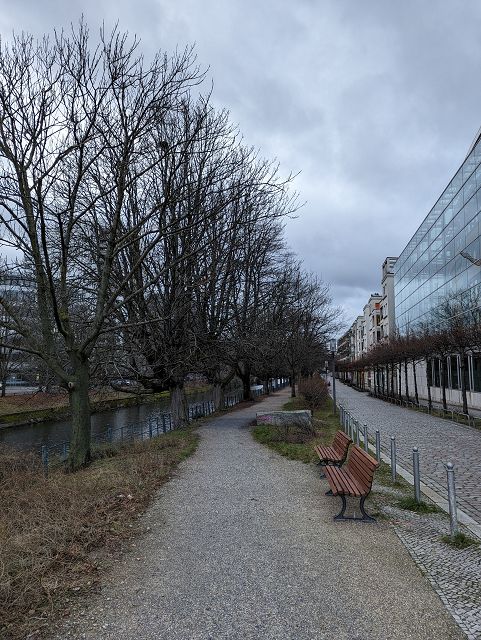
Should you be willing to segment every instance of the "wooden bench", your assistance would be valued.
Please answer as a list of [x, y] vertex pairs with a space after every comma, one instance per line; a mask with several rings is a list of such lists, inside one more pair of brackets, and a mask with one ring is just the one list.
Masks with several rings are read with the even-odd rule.
[[[339, 514], [334, 517], [334, 520], [351, 520], [368, 521], [372, 522], [376, 520], [367, 514], [364, 509], [364, 502], [371, 490], [374, 473], [380, 464], [377, 461], [355, 444], [351, 449], [348, 463], [342, 468], [331, 466], [325, 466], [325, 474], [331, 488], [326, 495], [339, 495], [342, 499], [342, 508]], [[359, 505], [362, 517], [350, 516], [345, 516], [346, 504], [346, 496], [360, 498], [360, 503]]]
[[[315, 450], [319, 458], [319, 464], [324, 467], [327, 466], [336, 466], [340, 467], [345, 461], [347, 457], [349, 447], [353, 440], [342, 431], [337, 431], [331, 446], [327, 446], [319, 445], [315, 446]], [[325, 475], [321, 473], [321, 477], [325, 477]]]

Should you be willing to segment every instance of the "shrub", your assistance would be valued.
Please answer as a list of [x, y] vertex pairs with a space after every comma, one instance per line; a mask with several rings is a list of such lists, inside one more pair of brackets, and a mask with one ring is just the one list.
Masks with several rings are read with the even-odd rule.
[[326, 406], [329, 396], [327, 383], [317, 374], [315, 374], [311, 377], [302, 379], [299, 384], [299, 392], [303, 397], [309, 409], [314, 412], [315, 411]]

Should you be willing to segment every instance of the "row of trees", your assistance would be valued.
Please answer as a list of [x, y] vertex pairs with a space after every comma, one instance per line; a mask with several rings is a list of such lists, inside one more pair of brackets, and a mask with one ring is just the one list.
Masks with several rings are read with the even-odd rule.
[[[451, 361], [455, 364], [451, 368], [451, 376], [461, 393], [464, 414], [469, 412], [467, 393], [469, 387], [468, 356], [479, 353], [481, 346], [481, 302], [478, 290], [472, 289], [455, 297], [446, 298], [431, 312], [428, 320], [420, 324], [415, 331], [411, 330], [404, 335], [396, 335], [385, 342], [377, 344], [368, 352], [354, 362], [343, 364], [340, 369], [355, 376], [359, 386], [365, 387], [365, 373], [373, 370], [375, 391], [393, 397], [398, 396], [401, 400], [403, 385], [405, 399], [419, 404], [417, 365], [424, 363], [426, 368], [428, 404], [432, 409], [432, 400], [431, 387], [434, 381], [431, 375], [431, 360], [436, 362], [436, 372], [441, 390], [443, 409], [447, 409], [446, 391], [448, 383], [448, 368]], [[412, 389], [409, 384], [409, 370], [412, 374]]]
[[0, 235], [5, 254], [0, 277], [21, 279], [25, 285], [0, 294], [1, 349], [22, 351], [42, 361], [68, 391], [72, 417], [72, 435], [68, 467], [74, 471], [90, 460], [90, 427], [89, 386], [107, 376], [135, 378], [147, 389], [170, 389], [174, 423], [177, 428], [188, 420], [184, 383], [187, 372], [202, 372], [215, 388], [216, 404], [220, 406], [223, 390], [235, 375], [242, 380], [245, 398], [249, 398], [251, 374], [263, 377], [290, 374], [294, 382], [299, 373], [316, 369], [333, 322], [328, 288], [306, 273], [284, 247], [281, 220], [297, 208], [296, 195], [290, 189], [292, 177], [281, 178], [277, 165], [263, 159], [243, 142], [224, 111], [216, 111], [198, 86], [205, 80], [191, 49], [169, 56], [159, 53], [148, 63], [139, 52], [139, 43], [116, 30], [109, 35], [102, 31], [98, 43], [93, 45], [86, 26], [37, 42], [25, 34], [0, 47]]

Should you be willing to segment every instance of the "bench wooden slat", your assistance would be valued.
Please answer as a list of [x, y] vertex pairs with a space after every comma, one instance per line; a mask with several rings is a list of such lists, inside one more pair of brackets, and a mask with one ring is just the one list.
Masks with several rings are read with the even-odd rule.
[[373, 477], [373, 472], [371, 472], [361, 465], [363, 464], [357, 460], [349, 460], [349, 470], [356, 475], [360, 483], [366, 486], [368, 489], [371, 485]]
[[315, 450], [320, 460], [320, 463], [326, 465], [341, 465], [346, 459], [349, 447], [352, 441], [345, 433], [339, 430], [336, 433], [333, 441], [331, 445], [319, 445], [315, 446]]

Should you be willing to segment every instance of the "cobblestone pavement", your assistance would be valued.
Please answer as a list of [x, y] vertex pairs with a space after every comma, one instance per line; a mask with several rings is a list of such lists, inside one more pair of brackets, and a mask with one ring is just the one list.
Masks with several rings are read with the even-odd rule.
[[396, 436], [397, 463], [412, 473], [412, 448], [418, 446], [420, 454], [421, 481], [447, 499], [445, 462], [451, 461], [455, 465], [458, 506], [481, 525], [481, 431], [446, 420], [390, 404], [353, 389], [336, 380], [336, 392], [337, 402], [344, 406], [361, 425], [367, 424], [370, 438], [374, 439], [374, 431], [378, 429], [381, 435], [381, 449], [388, 456], [390, 449], [390, 436]]
[[247, 427], [258, 411], [275, 410], [288, 398], [283, 392], [260, 403], [208, 421], [200, 430], [201, 439], [197, 452], [183, 463], [141, 521], [147, 533], [135, 541], [135, 549], [112, 569], [99, 595], [55, 632], [56, 639], [115, 640], [290, 640], [460, 640], [464, 637], [427, 580], [422, 576], [391, 527], [380, 521], [373, 525], [349, 522], [333, 522], [332, 517], [339, 511], [339, 500], [325, 495], [327, 483], [320, 480], [318, 467], [283, 458], [253, 439]]
[[457, 549], [441, 541], [441, 536], [449, 533], [449, 523], [445, 514], [420, 515], [393, 508], [384, 507], [387, 514], [395, 521], [394, 529], [418, 566], [426, 576], [452, 616], [470, 640], [481, 640], [481, 549], [475, 545], [462, 549]]

